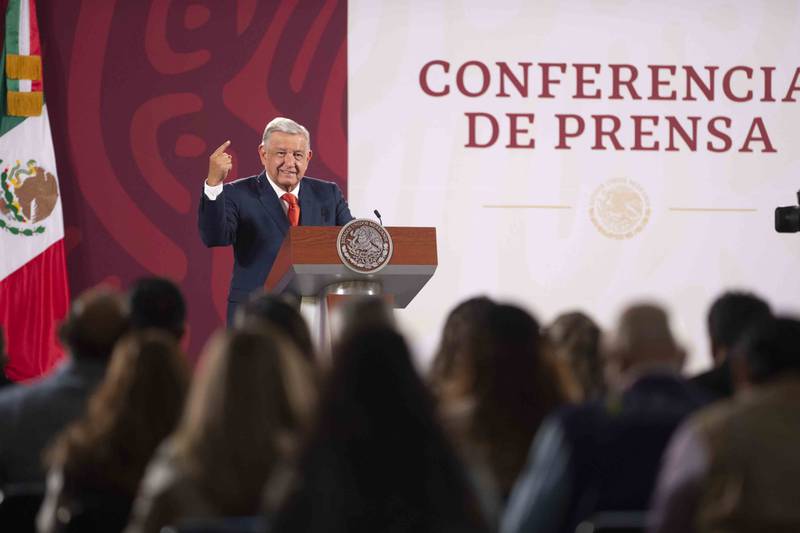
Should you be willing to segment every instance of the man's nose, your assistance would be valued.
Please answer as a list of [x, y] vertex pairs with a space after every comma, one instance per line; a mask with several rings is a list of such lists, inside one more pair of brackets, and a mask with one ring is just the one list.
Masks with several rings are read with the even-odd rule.
[[294, 165], [295, 161], [294, 157], [292, 153], [287, 153], [284, 157], [284, 164], [287, 165]]

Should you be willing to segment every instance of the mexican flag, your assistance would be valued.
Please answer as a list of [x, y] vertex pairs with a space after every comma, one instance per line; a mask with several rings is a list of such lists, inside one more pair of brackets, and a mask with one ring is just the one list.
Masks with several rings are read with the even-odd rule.
[[55, 157], [47, 110], [44, 101], [40, 41], [34, 0], [9, 0], [6, 15], [0, 91], [0, 325], [5, 332], [9, 361], [5, 370], [7, 377], [16, 381], [31, 379], [48, 372], [61, 357], [61, 350], [56, 341], [56, 324], [65, 317], [69, 303], [64, 246], [64, 228]]

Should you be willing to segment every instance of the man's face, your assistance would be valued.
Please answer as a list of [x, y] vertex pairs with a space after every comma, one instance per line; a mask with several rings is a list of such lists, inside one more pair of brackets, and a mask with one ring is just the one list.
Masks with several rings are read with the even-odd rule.
[[294, 189], [304, 175], [312, 155], [304, 136], [300, 134], [289, 134], [281, 132], [272, 132], [265, 143], [259, 146], [259, 155], [269, 178], [281, 188], [288, 192]]

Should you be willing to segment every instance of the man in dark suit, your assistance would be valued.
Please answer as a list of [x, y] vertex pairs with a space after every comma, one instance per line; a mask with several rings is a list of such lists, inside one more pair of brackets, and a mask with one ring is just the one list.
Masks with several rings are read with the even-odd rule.
[[714, 301], [708, 313], [707, 324], [713, 363], [713, 368], [692, 378], [692, 382], [708, 391], [716, 399], [730, 398], [734, 391], [730, 365], [730, 354], [744, 334], [755, 324], [772, 317], [769, 305], [756, 295], [745, 292], [730, 291], [723, 294]]
[[199, 227], [202, 240], [208, 247], [233, 245], [234, 267], [228, 298], [227, 321], [231, 325], [236, 307], [240, 302], [246, 301], [250, 293], [263, 285], [290, 225], [319, 226], [342, 226], [353, 218], [337, 184], [304, 176], [312, 155], [309, 133], [306, 128], [290, 119], [280, 117], [271, 121], [266, 127], [258, 151], [265, 172], [222, 185], [232, 166], [231, 156], [224, 151], [231, 145], [228, 140], [210, 155], [209, 170], [199, 208]]
[[581, 522], [604, 513], [625, 513], [631, 525], [641, 526], [658, 471], [663, 451], [676, 427], [686, 416], [706, 403], [709, 397], [679, 376], [685, 354], [671, 333], [666, 312], [662, 308], [649, 304], [639, 304], [630, 307], [623, 313], [613, 334], [605, 343], [604, 368], [610, 391], [604, 399], [567, 407], [552, 415], [540, 428], [532, 444], [528, 463], [518, 479], [505, 510], [500, 529], [501, 533], [574, 533]]
[[81, 295], [72, 305], [70, 313], [59, 331], [62, 342], [68, 350], [68, 355], [60, 366], [49, 375], [28, 385], [18, 384], [4, 388], [0, 394], [0, 478], [0, 486], [24, 483], [44, 483], [45, 471], [42, 462], [42, 454], [55, 437], [70, 423], [83, 415], [88, 397], [102, 380], [115, 343], [126, 330], [128, 325], [122, 300], [117, 294], [100, 289], [93, 289]]

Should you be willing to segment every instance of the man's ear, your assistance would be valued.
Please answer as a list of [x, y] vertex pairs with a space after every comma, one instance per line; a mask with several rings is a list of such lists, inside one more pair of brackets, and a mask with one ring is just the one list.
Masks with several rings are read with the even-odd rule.
[[741, 355], [734, 357], [730, 357], [729, 365], [731, 381], [736, 392], [745, 390], [751, 387], [752, 383], [749, 378], [750, 370], [745, 357]]
[[716, 366], [720, 365], [729, 355], [730, 350], [726, 347], [712, 342], [711, 347], [712, 363]]

